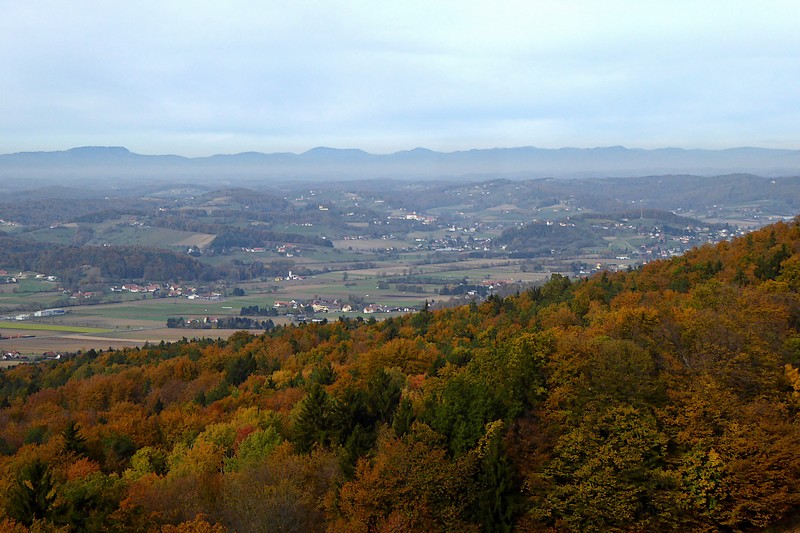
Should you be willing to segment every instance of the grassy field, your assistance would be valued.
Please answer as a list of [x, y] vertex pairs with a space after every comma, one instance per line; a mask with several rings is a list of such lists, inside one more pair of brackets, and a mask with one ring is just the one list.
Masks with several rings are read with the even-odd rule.
[[33, 305], [48, 307], [53, 303], [63, 298], [63, 294], [59, 291], [55, 290], [57, 283], [51, 282], [45, 280], [29, 279], [20, 279], [18, 283], [6, 284], [0, 285], [0, 315], [7, 310], [19, 308], [20, 306]]
[[200, 233], [194, 233], [182, 240], [174, 243], [174, 246], [183, 247], [195, 247], [204, 248], [211, 244], [217, 235]]
[[[0, 287], [0, 315], [10, 312], [12, 315], [27, 309], [31, 309], [35, 305], [35, 309], [41, 308], [64, 307], [65, 296], [62, 292], [53, 290], [53, 284], [49, 282], [49, 287], [44, 290], [36, 290], [29, 292], [19, 290], [23, 284], [5, 285]], [[125, 301], [141, 301], [141, 295], [130, 293], [110, 293], [103, 295], [102, 300]], [[81, 306], [67, 307], [70, 309], [77, 309]], [[9, 287], [16, 287], [16, 290], [8, 290]]]
[[44, 292], [26, 293], [22, 292], [14, 293], [0, 293], [0, 305], [15, 306], [21, 306], [27, 304], [41, 304], [45, 305], [50, 302], [54, 302], [64, 297], [60, 292], [51, 291], [53, 292]]
[[96, 234], [91, 243], [97, 245], [107, 243], [117, 245], [143, 245], [162, 248], [187, 246], [184, 242], [200, 243], [208, 241], [214, 237], [206, 234], [182, 231], [166, 228], [120, 225]]
[[19, 293], [0, 293], [0, 309], [13, 309], [25, 304], [36, 304], [48, 307], [64, 296], [60, 293], [54, 292], [45, 292], [27, 293], [21, 292]]
[[9, 224], [5, 223], [1, 223], [3, 224], [0, 224], [0, 231], [11, 234], [12, 233], [19, 232], [20, 230], [19, 226]]
[[38, 323], [19, 321], [0, 321], [0, 329], [26, 330], [47, 331], [72, 332], [77, 333], [104, 333], [109, 331], [109, 329], [88, 327], [59, 325]]
[[293, 224], [284, 225], [281, 229], [281, 231], [294, 234], [315, 236], [320, 232], [320, 228], [313, 226], [305, 226], [298, 224], [291, 223]]
[[44, 242], [48, 242], [56, 244], [68, 245], [72, 243], [77, 231], [76, 227], [59, 226], [52, 228], [47, 228], [35, 230], [26, 234], [37, 240]]
[[24, 293], [53, 292], [56, 286], [56, 282], [52, 282], [41, 279], [20, 279], [16, 285], [17, 292]]
[[350, 239], [348, 240], [337, 240], [333, 241], [336, 249], [360, 251], [369, 250], [384, 250], [394, 248], [399, 248], [411, 246], [416, 243], [412, 241], [392, 239]]
[[84, 318], [93, 317], [117, 327], [121, 327], [134, 322], [138, 325], [141, 322], [165, 324], [167, 319], [172, 316], [223, 316], [238, 315], [242, 305], [228, 300], [213, 301], [191, 300], [183, 298], [166, 298], [160, 299], [141, 300], [127, 303], [77, 307], [72, 309], [70, 320], [78, 321]]

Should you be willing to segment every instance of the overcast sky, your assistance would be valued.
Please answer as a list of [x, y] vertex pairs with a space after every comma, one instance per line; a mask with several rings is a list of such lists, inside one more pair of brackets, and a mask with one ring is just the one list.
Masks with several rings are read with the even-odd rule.
[[749, 146], [800, 149], [800, 6], [794, 1], [614, 0], [580, 1], [338, 1], [77, 1], [0, 0], [0, 153], [63, 149], [87, 145], [123, 146], [144, 154], [212, 155], [216, 153], [304, 151], [314, 147], [361, 148], [378, 154], [422, 146], [442, 151], [511, 146], [586, 147], [600, 146], [714, 148]]

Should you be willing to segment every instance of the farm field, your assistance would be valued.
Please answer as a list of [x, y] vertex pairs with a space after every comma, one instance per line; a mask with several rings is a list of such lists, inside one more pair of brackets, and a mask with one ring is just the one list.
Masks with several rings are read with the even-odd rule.
[[29, 305], [36, 305], [48, 307], [51, 304], [59, 300], [63, 295], [58, 292], [53, 291], [49, 292], [45, 292], [27, 293], [23, 292], [17, 293], [0, 293], [0, 313], [4, 313], [8, 310], [20, 309], [20, 306]]
[[333, 241], [335, 249], [360, 251], [383, 250], [412, 246], [414, 245], [413, 240], [383, 239], [344, 239]]
[[[166, 248], [207, 247], [217, 235], [138, 225], [133, 225], [125, 222], [113, 221], [115, 223], [93, 224], [81, 224], [80, 227], [93, 231], [93, 237], [88, 240], [87, 244], [97, 246], [106, 245], [141, 245]], [[29, 233], [31, 237], [41, 241], [59, 244], [72, 244], [77, 236], [79, 224], [64, 224], [59, 226], [36, 230]]]
[[106, 329], [88, 327], [47, 324], [33, 322], [13, 321], [0, 321], [0, 330], [15, 330], [28, 331], [33, 330], [38, 331], [82, 333], [103, 333], [107, 331]]
[[[517, 280], [525, 282], [537, 282], [549, 278], [550, 272], [520, 272], [520, 261], [496, 261], [480, 259], [412, 266], [412, 262], [401, 259], [367, 268], [328, 272], [298, 280], [243, 283], [246, 296], [229, 296], [213, 301], [200, 299], [139, 297], [125, 302], [67, 307], [67, 314], [39, 319], [35, 322], [5, 321], [0, 323], [4, 336], [35, 335], [30, 338], [0, 340], [0, 349], [20, 351], [23, 355], [36, 356], [48, 351], [70, 351], [140, 346], [147, 342], [171, 341], [197, 336], [226, 338], [234, 330], [216, 330], [169, 329], [164, 326], [169, 317], [195, 318], [239, 316], [242, 306], [271, 307], [276, 300], [291, 300], [306, 301], [317, 298], [331, 300], [364, 302], [396, 307], [419, 307], [425, 300], [432, 301], [449, 298], [438, 294], [442, 282], [427, 283], [426, 279], [447, 279], [456, 284], [467, 277], [473, 284], [486, 280]], [[12, 305], [37, 300], [43, 303], [62, 296], [52, 292], [0, 292], [0, 302], [4, 300]], [[318, 312], [317, 317], [336, 321], [340, 316], [382, 319], [397, 313], [378, 313], [373, 315]], [[402, 279], [411, 272], [420, 280], [414, 283], [424, 292], [404, 292], [397, 289], [398, 282], [392, 278]], [[292, 319], [285, 317], [269, 317], [277, 324], [289, 324]], [[387, 283], [383, 288], [377, 288], [380, 281]], [[42, 284], [36, 288], [48, 288]]]
[[141, 245], [161, 247], [180, 247], [193, 246], [211, 241], [215, 236], [211, 235], [161, 228], [124, 226], [102, 234], [96, 237], [94, 244]]
[[[90, 349], [104, 350], [110, 348], [115, 349], [141, 347], [146, 343], [156, 344], [162, 341], [173, 342], [185, 338], [189, 339], [200, 338], [221, 338], [226, 339], [238, 330], [230, 329], [197, 330], [187, 329], [171, 329], [164, 327], [160, 328], [121, 330], [104, 334], [83, 335], [71, 333], [47, 331], [35, 332], [26, 329], [25, 333], [40, 333], [33, 337], [5, 339], [0, 340], [0, 351], [18, 351], [22, 356], [33, 357], [38, 357], [47, 352], [69, 352], [86, 351]], [[261, 333], [260, 329], [252, 331], [256, 334]]]

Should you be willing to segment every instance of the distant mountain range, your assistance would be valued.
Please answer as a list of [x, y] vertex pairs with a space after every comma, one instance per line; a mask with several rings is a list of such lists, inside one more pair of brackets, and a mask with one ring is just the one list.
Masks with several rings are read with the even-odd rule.
[[184, 181], [221, 184], [272, 183], [288, 180], [305, 181], [364, 179], [452, 179], [466, 177], [483, 177], [525, 179], [547, 177], [564, 178], [619, 177], [677, 174], [711, 176], [734, 173], [750, 173], [768, 177], [800, 175], [800, 151], [756, 148], [736, 148], [721, 150], [691, 150], [672, 148], [648, 150], [619, 147], [546, 149], [531, 147], [480, 149], [443, 153], [421, 148], [389, 154], [372, 154], [356, 149], [315, 148], [303, 153], [246, 153], [189, 158], [173, 155], [140, 155], [121, 147], [82, 147], [58, 152], [28, 152], [0, 155], [0, 178], [5, 186], [16, 189], [42, 185], [79, 183], [85, 186], [93, 183], [127, 185], [133, 180], [164, 182]]

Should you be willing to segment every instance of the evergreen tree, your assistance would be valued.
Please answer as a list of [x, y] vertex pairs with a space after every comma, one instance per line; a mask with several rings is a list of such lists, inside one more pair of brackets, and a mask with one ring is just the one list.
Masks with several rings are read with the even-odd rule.
[[395, 413], [392, 426], [397, 436], [402, 437], [408, 433], [415, 418], [413, 413], [411, 401], [405, 397], [400, 402]]
[[85, 456], [87, 454], [86, 439], [79, 434], [79, 425], [74, 421], [70, 421], [66, 428], [61, 432], [64, 439], [64, 446], [66, 451]]
[[310, 376], [310, 381], [322, 385], [330, 385], [336, 380], [336, 374], [330, 362], [326, 361], [325, 363], [314, 368]]
[[251, 373], [252, 373], [256, 370], [257, 364], [252, 354], [247, 353], [247, 355], [235, 358], [230, 361], [226, 368], [225, 382], [235, 387], [245, 381]]
[[513, 479], [513, 471], [509, 461], [504, 451], [500, 430], [502, 430], [502, 422], [499, 421], [487, 424], [487, 434], [481, 441], [478, 447], [480, 459], [477, 475], [478, 496], [476, 500], [476, 520], [482, 524], [484, 531], [509, 533], [512, 529], [514, 509], [519, 503], [513, 501], [515, 494], [519, 494], [518, 490], [514, 492]]
[[378, 421], [391, 424], [394, 413], [400, 399], [401, 392], [401, 388], [382, 367], [372, 377], [367, 385], [367, 402], [370, 410]]
[[36, 459], [21, 470], [16, 482], [12, 487], [8, 498], [7, 509], [9, 516], [27, 526], [31, 525], [35, 520], [48, 518], [51, 513], [56, 496], [50, 468], [44, 461]]
[[305, 398], [299, 415], [295, 424], [295, 442], [300, 452], [309, 452], [315, 444], [325, 444], [329, 439], [329, 423], [328, 416], [330, 412], [330, 397], [321, 385], [313, 382]]

